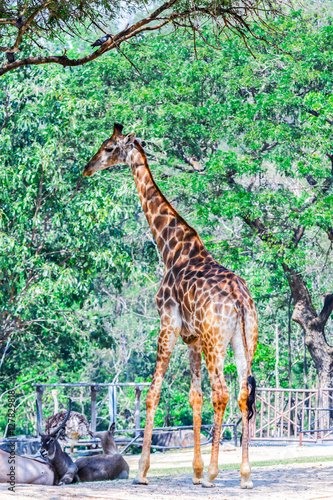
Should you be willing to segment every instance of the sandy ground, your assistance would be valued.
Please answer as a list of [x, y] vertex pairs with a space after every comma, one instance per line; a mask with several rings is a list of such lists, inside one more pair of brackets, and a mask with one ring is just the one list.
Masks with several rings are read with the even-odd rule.
[[[304, 458], [321, 457], [332, 457], [333, 462], [333, 446], [322, 445], [320, 446], [309, 445], [301, 446], [297, 445], [275, 446], [259, 446], [252, 444], [249, 449], [250, 463], [274, 460], [288, 460]], [[191, 467], [193, 458], [193, 448], [184, 450], [161, 453], [155, 453], [151, 455], [151, 472], [157, 471], [163, 469], [186, 467]], [[222, 470], [224, 464], [236, 464], [239, 468], [241, 461], [241, 446], [236, 448], [227, 442], [220, 447], [219, 460], [219, 465]], [[201, 448], [205, 466], [209, 466], [211, 447], [208, 445]], [[131, 471], [136, 471], [138, 467], [138, 456], [126, 456], [126, 459], [130, 466]]]
[[[259, 499], [264, 500], [310, 500], [329, 499], [333, 500], [333, 446], [313, 446], [257, 447], [251, 446], [251, 463], [273, 460], [291, 460], [304, 458], [316, 460], [316, 457], [332, 458], [330, 461], [273, 465], [262, 467], [254, 465], [252, 468], [253, 490], [241, 490], [239, 485], [240, 481], [239, 465], [240, 461], [240, 449], [220, 452], [220, 471], [216, 481], [216, 488], [206, 489], [192, 484], [190, 473], [176, 474], [183, 467], [191, 467], [193, 449], [152, 455], [150, 482], [148, 486], [133, 485], [131, 480], [123, 480], [108, 482], [84, 483], [59, 487], [51, 487], [32, 485], [16, 485], [15, 493], [8, 492], [6, 485], [0, 485], [0, 500], [33, 498], [39, 500], [99, 499], [118, 500], [175, 500], [194, 500], [198, 499], [213, 500]], [[131, 478], [136, 474], [138, 457], [126, 457], [131, 466]], [[208, 448], [204, 448], [203, 455], [205, 466], [209, 461]], [[235, 464], [235, 470], [222, 470]]]

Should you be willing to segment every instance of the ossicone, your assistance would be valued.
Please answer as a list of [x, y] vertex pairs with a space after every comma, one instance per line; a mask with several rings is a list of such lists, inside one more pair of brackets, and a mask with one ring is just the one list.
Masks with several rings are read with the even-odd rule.
[[117, 133], [117, 132], [121, 134], [124, 127], [123, 125], [117, 122], [115, 122], [114, 125], [114, 129], [113, 133]]

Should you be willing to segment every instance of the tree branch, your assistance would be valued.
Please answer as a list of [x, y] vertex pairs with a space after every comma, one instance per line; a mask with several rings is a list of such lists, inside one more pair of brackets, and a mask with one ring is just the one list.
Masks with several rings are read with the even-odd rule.
[[317, 117], [321, 117], [323, 118], [325, 122], [330, 123], [328, 124], [333, 125], [333, 120], [331, 120], [326, 117], [325, 117], [318, 112], [318, 111], [310, 109], [306, 109], [306, 113], [307, 112], [313, 116]]
[[[29, 57], [7, 64], [0, 69], [0, 76], [12, 70], [22, 66], [31, 65], [37, 65], [51, 63], [61, 64], [64, 67], [69, 66], [73, 67], [83, 65], [101, 56], [106, 52], [118, 47], [121, 43], [145, 30], [154, 30], [158, 29], [170, 22], [170, 18], [155, 26], [147, 27], [144, 29], [141, 27], [145, 26], [158, 18], [159, 14], [165, 10], [169, 9], [178, 0], [170, 0], [157, 9], [149, 16], [135, 23], [130, 27], [123, 30], [111, 38], [95, 51], [87, 56], [77, 59], [69, 59], [66, 55], [58, 56], [45, 56]], [[39, 11], [48, 4], [53, 0], [48, 0], [40, 6]], [[30, 17], [20, 31], [26, 30]], [[16, 39], [15, 46], [18, 44]], [[35, 10], [35, 13], [31, 15], [37, 14]]]
[[16, 18], [0, 18], [0, 24], [7, 24], [14, 25], [15, 27]]
[[46, 1], [39, 5], [35, 11], [31, 14], [27, 20], [19, 30], [18, 35], [14, 44], [11, 50], [11, 52], [15, 52], [19, 50], [19, 46], [22, 40], [24, 34], [29, 28], [31, 24], [36, 17], [42, 9], [43, 9], [55, 0], [46, 0]]
[[[218, 16], [223, 19], [224, 27], [235, 32], [242, 37], [250, 51], [246, 41], [248, 35], [274, 46], [270, 41], [257, 35], [251, 28], [248, 19], [252, 17], [257, 19], [264, 29], [277, 32], [274, 28], [268, 25], [263, 16], [270, 12], [281, 12], [281, 6], [288, 3], [288, 0], [276, 0], [273, 5], [269, 2], [267, 9], [264, 0], [256, 0], [237, 2], [227, 2], [225, 6], [220, 5], [216, 8], [208, 4], [199, 8], [193, 1], [193, 8], [188, 8], [183, 11], [174, 12], [170, 11], [178, 2], [181, 8], [184, 4], [178, 0], [170, 0], [165, 2], [151, 14], [113, 36], [94, 52], [84, 57], [76, 59], [70, 59], [64, 56], [40, 56], [34, 57], [30, 56], [3, 66], [0, 70], [0, 76], [21, 66], [54, 63], [65, 66], [78, 66], [83, 65], [99, 57], [142, 32], [158, 30], [169, 23], [176, 23], [177, 19], [187, 19], [191, 20], [191, 16], [195, 15], [196, 19], [201, 18], [205, 21], [212, 19], [218, 24]], [[51, 22], [53, 11], [47, 17], [43, 16], [44, 9], [52, 3], [59, 7], [57, 0], [46, 0], [37, 7], [20, 29], [15, 42], [11, 49], [3, 48], [7, 52], [17, 52], [24, 35], [29, 28], [36, 34], [53, 38], [57, 36], [57, 32]], [[101, 13], [92, 7], [89, 14], [89, 4], [84, 0], [84, 5], [70, 12], [70, 1], [67, 10], [57, 10], [56, 25], [57, 29], [67, 33], [62, 24], [68, 27], [70, 36], [77, 34], [76, 23], [80, 23], [85, 26], [84, 22], [87, 18], [96, 26], [96, 20]], [[210, 45], [201, 32], [193, 23], [185, 25], [198, 32], [206, 44]], [[1, 20], [8, 24], [15, 24], [15, 19]], [[39, 23], [38, 13], [41, 18], [41, 23]], [[163, 17], [159, 15], [168, 11]], [[161, 23], [151, 25], [157, 21]]]
[[296, 248], [304, 233], [305, 228], [303, 227], [305, 226], [298, 226], [297, 229], [294, 230], [294, 234], [293, 243], [294, 247]]
[[324, 304], [322, 309], [317, 319], [316, 320], [316, 324], [317, 324], [319, 328], [324, 328], [333, 310], [333, 294], [331, 293], [327, 293], [324, 298]]

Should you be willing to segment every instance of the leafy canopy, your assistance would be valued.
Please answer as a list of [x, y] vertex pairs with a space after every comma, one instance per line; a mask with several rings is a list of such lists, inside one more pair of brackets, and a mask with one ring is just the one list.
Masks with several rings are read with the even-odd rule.
[[[197, 37], [204, 39], [203, 30], [207, 22], [213, 22], [215, 26], [215, 45], [219, 46], [219, 37], [225, 29], [241, 36], [245, 42], [254, 35], [251, 28], [252, 18], [256, 18], [266, 30], [270, 31], [269, 23], [270, 17], [276, 15], [289, 0], [244, 0], [240, 1], [226, 0], [169, 0], [163, 3], [147, 2], [143, 0], [131, 0], [125, 3], [118, 0], [34, 0], [18, 1], [14, 8], [12, 2], [4, 0], [0, 8], [0, 34], [3, 44], [0, 50], [6, 53], [8, 62], [0, 68], [0, 75], [19, 67], [34, 64], [56, 63], [65, 67], [83, 65], [99, 57], [106, 52], [116, 48], [131, 39], [138, 43], [143, 32], [158, 30], [169, 25], [175, 30], [182, 29], [193, 31], [194, 45]], [[94, 53], [89, 48], [89, 53], [74, 59], [67, 56], [68, 38], [80, 38], [86, 41], [92, 36], [96, 36], [96, 29], [106, 37]], [[56, 51], [61, 50], [62, 54], [50, 55], [50, 42], [56, 42]], [[124, 19], [128, 21], [124, 28]]]
[[[319, 307], [324, 293], [332, 289], [333, 277], [330, 229], [332, 224], [331, 139], [333, 47], [332, 20], [315, 16], [304, 18], [299, 14], [293, 18], [275, 20], [289, 35], [282, 46], [292, 57], [258, 43], [255, 62], [240, 40], [225, 41], [220, 52], [197, 40], [196, 55], [192, 38], [144, 36], [140, 47], [127, 46], [126, 53], [140, 71], [115, 51], [83, 68], [60, 68], [56, 66], [25, 68], [7, 75], [1, 94], [0, 142], [1, 251], [1, 314], [4, 339], [1, 371], [4, 390], [18, 384], [19, 422], [29, 421], [31, 429], [35, 395], [30, 382], [151, 380], [156, 357], [157, 315], [153, 297], [164, 270], [144, 217], [129, 169], [124, 165], [83, 180], [80, 172], [102, 142], [111, 134], [113, 121], [119, 121], [147, 142], [146, 150], [155, 179], [180, 213], [195, 227], [215, 258], [246, 279], [258, 308], [260, 321], [259, 342], [253, 369], [260, 385], [304, 386], [308, 362], [308, 385], [316, 384], [315, 368], [304, 348], [302, 331], [290, 322], [290, 291], [281, 263], [282, 259], [306, 280], [315, 305]], [[179, 342], [175, 351], [162, 393], [157, 423], [190, 423], [191, 409], [184, 404], [190, 384], [186, 347]], [[232, 393], [238, 390], [235, 364], [230, 350], [226, 358], [225, 376]], [[204, 371], [205, 421], [210, 423], [209, 382]], [[265, 240], [249, 222], [258, 220], [264, 225]], [[204, 36], [210, 44], [215, 34], [207, 29]], [[291, 378], [288, 374], [288, 347], [291, 352]], [[328, 323], [327, 338], [331, 343], [332, 322]], [[75, 409], [82, 411], [78, 392]], [[276, 328], [279, 341], [279, 358], [276, 349]], [[45, 410], [53, 411], [50, 397]], [[130, 396], [122, 408], [130, 408]], [[4, 409], [0, 425], [5, 426]], [[235, 415], [232, 405], [227, 416]], [[83, 401], [88, 413], [89, 399]], [[108, 415], [105, 407], [99, 415]]]

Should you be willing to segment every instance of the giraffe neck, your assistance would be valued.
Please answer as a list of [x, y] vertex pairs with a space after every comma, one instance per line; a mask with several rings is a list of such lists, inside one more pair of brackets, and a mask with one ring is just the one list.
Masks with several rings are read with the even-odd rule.
[[142, 207], [155, 240], [162, 255], [164, 263], [167, 268], [172, 266], [180, 257], [191, 256], [200, 252], [204, 247], [197, 233], [178, 213], [162, 193], [156, 184], [154, 180], [148, 165], [147, 159], [141, 146], [135, 143], [135, 147], [127, 153], [126, 162], [130, 167], [136, 184]]

